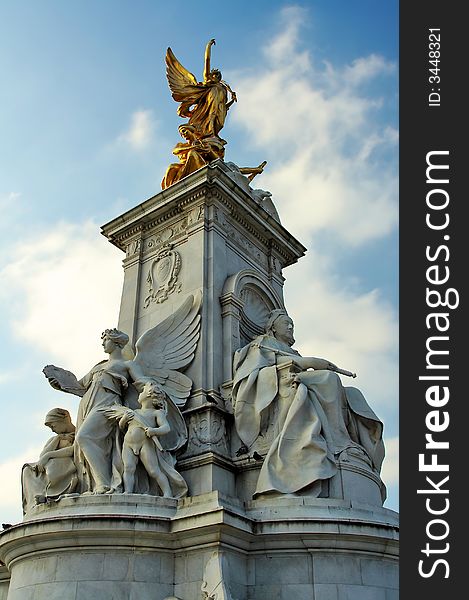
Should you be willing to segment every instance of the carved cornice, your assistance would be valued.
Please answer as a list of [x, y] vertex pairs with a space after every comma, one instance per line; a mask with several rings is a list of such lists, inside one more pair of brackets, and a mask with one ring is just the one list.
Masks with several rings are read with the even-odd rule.
[[139, 240], [145, 228], [144, 224], [140, 223], [127, 230], [115, 238], [110, 239], [111, 243], [120, 247], [120, 249], [124, 250], [127, 244], [127, 241], [134, 237], [138, 236]]
[[195, 456], [192, 456], [185, 458], [178, 459], [178, 470], [182, 473], [187, 470], [209, 465], [216, 465], [224, 468], [228, 470], [234, 471], [235, 468], [231, 459], [226, 458], [215, 451], [209, 450]]
[[[242, 233], [261, 243], [263, 247], [275, 252], [281, 260], [283, 267], [296, 262], [306, 250], [283, 226], [274, 219], [228, 176], [224, 163], [218, 161], [192, 174], [130, 210], [102, 227], [102, 233], [115, 245], [125, 252], [128, 240], [139, 233], [143, 235], [177, 219], [182, 215], [186, 215], [190, 206], [203, 201], [205, 205], [221, 204], [228, 209], [228, 222]], [[223, 227], [223, 223], [213, 214], [212, 219]], [[199, 214], [201, 218], [209, 219], [208, 215]]]
[[241, 310], [244, 306], [244, 302], [239, 298], [231, 291], [220, 296], [219, 300], [221, 305], [224, 309], [228, 307], [230, 309], [237, 308], [235, 309]]

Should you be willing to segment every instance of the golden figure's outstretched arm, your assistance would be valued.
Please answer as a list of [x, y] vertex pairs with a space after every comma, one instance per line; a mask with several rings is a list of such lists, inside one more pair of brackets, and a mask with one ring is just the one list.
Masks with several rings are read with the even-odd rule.
[[206, 83], [209, 79], [209, 77], [211, 69], [211, 46], [216, 44], [215, 39], [212, 39], [207, 43], [205, 51], [204, 63], [203, 82]]

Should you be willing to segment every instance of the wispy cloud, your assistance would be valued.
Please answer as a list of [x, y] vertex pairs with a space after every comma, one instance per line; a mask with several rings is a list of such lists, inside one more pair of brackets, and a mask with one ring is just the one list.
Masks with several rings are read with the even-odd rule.
[[375, 54], [357, 59], [345, 66], [337, 67], [329, 63], [316, 64], [314, 57], [301, 49], [301, 27], [306, 18], [305, 9], [290, 7], [282, 12], [282, 30], [264, 48], [265, 62], [254, 70], [229, 76], [236, 81], [239, 101], [230, 118], [248, 132], [252, 146], [260, 148], [270, 164], [262, 178], [262, 186], [272, 190], [286, 226], [302, 237], [324, 230], [341, 241], [358, 246], [388, 234], [396, 228], [398, 216], [397, 193], [397, 130], [388, 123], [383, 123], [380, 113], [385, 98], [373, 93], [367, 93], [367, 85], [380, 77], [396, 77], [396, 65]]
[[9, 192], [7, 193], [0, 193], [0, 208], [3, 212], [3, 210], [7, 210], [17, 204], [21, 194], [17, 192]]
[[396, 64], [392, 62], [387, 61], [381, 56], [372, 53], [370, 56], [354, 60], [351, 64], [345, 68], [341, 74], [345, 82], [350, 85], [355, 86], [360, 85], [380, 75], [394, 74], [396, 71]]
[[2, 493], [0, 496], [0, 510], [2, 522], [11, 523], [18, 522], [21, 511], [21, 470], [23, 465], [28, 462], [33, 462], [38, 459], [42, 448], [40, 447], [31, 447], [20, 454], [4, 462], [0, 463], [0, 480], [2, 483]]
[[131, 115], [130, 124], [127, 130], [118, 137], [118, 142], [126, 144], [132, 149], [136, 151], [144, 150], [150, 146], [154, 138], [156, 123], [153, 113], [153, 111], [141, 109], [136, 111]]
[[10, 311], [14, 334], [54, 360], [60, 360], [69, 369], [76, 369], [80, 375], [92, 366], [93, 357], [100, 356], [100, 333], [104, 328], [116, 326], [123, 276], [120, 261], [122, 254], [99, 235], [97, 225], [92, 222], [77, 225], [60, 223], [54, 231], [37, 233], [34, 241], [19, 242], [12, 251], [13, 260], [0, 272], [2, 287], [0, 294], [6, 310]]
[[28, 375], [26, 368], [21, 366], [15, 370], [0, 371], [0, 386], [4, 385], [8, 385], [12, 383], [18, 382], [19, 383], [22, 379]]

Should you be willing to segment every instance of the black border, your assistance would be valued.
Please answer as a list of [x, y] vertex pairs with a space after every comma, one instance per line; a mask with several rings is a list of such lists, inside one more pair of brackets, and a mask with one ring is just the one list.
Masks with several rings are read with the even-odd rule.
[[[467, 127], [465, 89], [468, 69], [464, 59], [469, 36], [463, 15], [464, 3], [431, 0], [424, 2], [401, 2], [400, 9], [400, 332], [400, 504], [401, 546], [400, 573], [401, 599], [414, 598], [420, 592], [425, 600], [466, 597], [463, 577], [467, 523], [464, 514], [465, 497], [469, 497], [463, 440], [469, 439], [469, 424], [466, 420], [467, 391], [466, 374], [469, 370], [469, 355], [465, 344], [468, 327], [464, 317], [467, 293], [466, 242], [469, 236], [465, 220], [466, 207], [469, 203], [468, 193], [469, 167], [465, 166]], [[448, 355], [450, 400], [445, 408], [450, 415], [450, 426], [438, 439], [450, 441], [449, 450], [439, 451], [439, 462], [449, 462], [448, 482], [450, 507], [447, 513], [441, 516], [449, 524], [449, 535], [443, 542], [431, 542], [434, 548], [442, 548], [445, 542], [449, 543], [448, 552], [428, 558], [421, 552], [427, 541], [426, 526], [433, 517], [425, 508], [425, 495], [417, 494], [417, 489], [428, 488], [424, 476], [432, 474], [419, 472], [418, 455], [425, 451], [426, 415], [431, 409], [425, 399], [425, 390], [429, 384], [418, 379], [426, 370], [426, 341], [430, 333], [425, 324], [426, 315], [431, 311], [426, 304], [426, 270], [430, 264], [425, 255], [427, 245], [435, 248], [441, 243], [446, 243], [450, 251], [449, 261], [438, 264], [450, 266], [450, 279], [446, 286], [458, 289], [460, 302], [458, 308], [448, 310], [450, 319]], [[450, 195], [449, 213], [451, 222], [444, 233], [451, 237], [443, 242], [443, 232], [432, 231], [425, 223], [429, 185], [426, 181], [426, 154], [433, 150], [449, 150], [449, 184], [444, 186]], [[433, 86], [429, 84], [429, 28], [441, 28], [440, 82], [441, 106], [428, 106], [428, 96]], [[449, 577], [445, 578], [446, 568], [441, 563], [430, 578], [422, 578], [418, 571], [419, 560], [425, 559], [425, 571], [438, 558], [447, 559], [449, 566]], [[434, 480], [439, 481], [446, 474], [434, 473]]]

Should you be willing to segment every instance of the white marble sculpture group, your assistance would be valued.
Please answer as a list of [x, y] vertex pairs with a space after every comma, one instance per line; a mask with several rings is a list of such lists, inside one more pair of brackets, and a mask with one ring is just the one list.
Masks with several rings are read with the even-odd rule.
[[[45, 423], [56, 434], [45, 446], [37, 463], [24, 465], [22, 477], [24, 512], [36, 504], [56, 499], [65, 494], [145, 493], [157, 496], [180, 498], [188, 494], [187, 484], [176, 468], [176, 453], [188, 440], [187, 426], [180, 409], [185, 403], [191, 391], [192, 381], [180, 371], [192, 362], [200, 334], [200, 316], [201, 296], [190, 296], [172, 315], [142, 335], [136, 344], [136, 356], [130, 360], [125, 357], [129, 340], [126, 334], [115, 329], [106, 329], [102, 335], [102, 345], [109, 358], [97, 364], [79, 381], [68, 371], [49, 365], [43, 370], [53, 388], [81, 396], [75, 428], [67, 410], [56, 408], [47, 414]], [[337, 372], [346, 373], [331, 362], [320, 358], [301, 356], [293, 347], [293, 322], [284, 309], [275, 309], [270, 313], [264, 333], [237, 351], [234, 355], [232, 400], [236, 432], [243, 444], [240, 454], [249, 452], [261, 437], [268, 445], [254, 495], [271, 494], [328, 495], [323, 484], [337, 473], [337, 461], [356, 454], [378, 475], [384, 455], [382, 425], [358, 389], [343, 386]]]
[[200, 333], [200, 297], [191, 296], [172, 315], [142, 335], [136, 344], [136, 355], [130, 361], [123, 356], [130, 337], [116, 329], [106, 329], [102, 335], [102, 345], [109, 358], [97, 364], [82, 379], [77, 380], [72, 373], [51, 365], [45, 367], [44, 372], [53, 388], [81, 396], [77, 417], [76, 433], [67, 410], [55, 409], [46, 416], [46, 424], [58, 435], [46, 444], [38, 463], [23, 467], [23, 505], [26, 512], [34, 504], [57, 498], [64, 493], [94, 494], [115, 493], [143, 493], [178, 498], [187, 494], [187, 485], [175, 468], [175, 452], [187, 442], [187, 428], [179, 407], [185, 403], [192, 386], [192, 381], [180, 371], [192, 361]]

